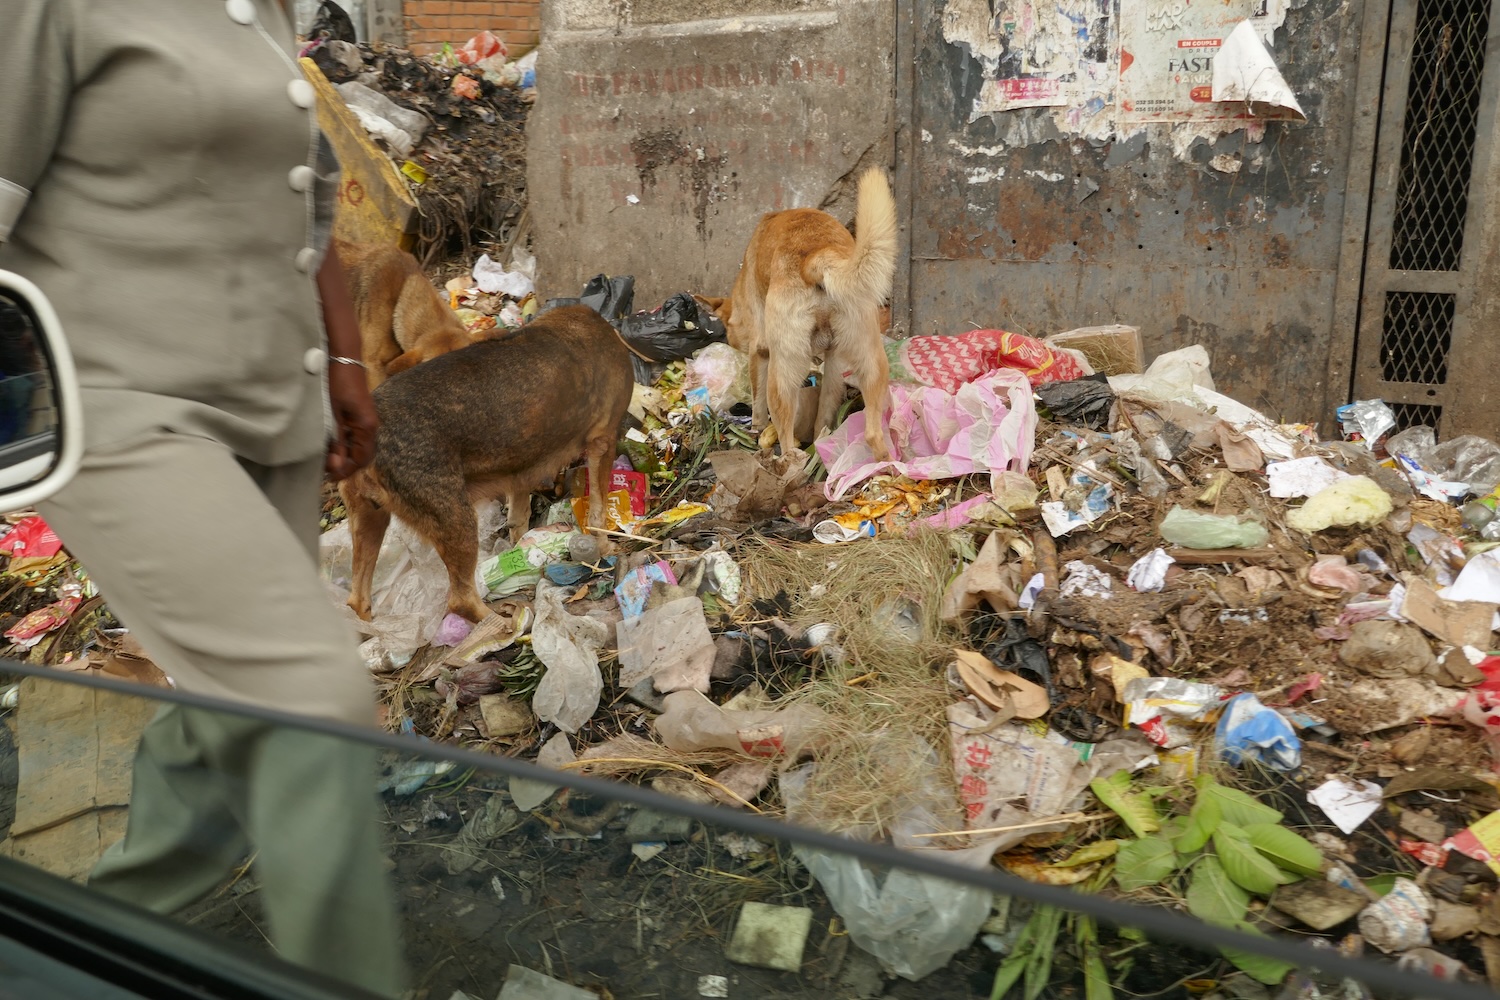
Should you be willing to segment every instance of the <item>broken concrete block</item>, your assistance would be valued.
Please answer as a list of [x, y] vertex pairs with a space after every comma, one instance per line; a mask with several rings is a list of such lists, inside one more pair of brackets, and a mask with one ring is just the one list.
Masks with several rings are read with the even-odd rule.
[[1320, 931], [1330, 929], [1356, 916], [1370, 901], [1367, 896], [1327, 881], [1308, 880], [1279, 887], [1270, 901], [1276, 908], [1310, 927]]
[[791, 907], [751, 902], [743, 904], [732, 939], [726, 951], [726, 957], [737, 963], [788, 972], [800, 972], [803, 953], [812, 922], [812, 911], [805, 907]]
[[508, 969], [506, 982], [496, 1000], [599, 1000], [596, 994], [527, 968], [512, 964]]

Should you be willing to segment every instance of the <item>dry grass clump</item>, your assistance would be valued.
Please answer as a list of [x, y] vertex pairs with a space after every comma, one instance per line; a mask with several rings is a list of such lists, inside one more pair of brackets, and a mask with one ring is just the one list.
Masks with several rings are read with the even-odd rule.
[[827, 622], [840, 631], [825, 669], [781, 700], [816, 705], [830, 720], [804, 793], [812, 811], [798, 818], [832, 829], [880, 834], [912, 803], [936, 794], [940, 801], [956, 803], [948, 760], [945, 707], [956, 698], [945, 680], [945, 668], [961, 635], [938, 618], [942, 593], [959, 566], [947, 536], [932, 532], [915, 532], [907, 536], [811, 548], [795, 548], [768, 542], [751, 546], [739, 555], [748, 600], [765, 599], [784, 592], [789, 599], [791, 624], [804, 627]]

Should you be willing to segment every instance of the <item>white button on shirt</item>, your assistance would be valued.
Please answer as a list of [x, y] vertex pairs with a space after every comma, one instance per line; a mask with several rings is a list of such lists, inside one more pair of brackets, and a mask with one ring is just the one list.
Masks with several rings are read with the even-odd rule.
[[295, 265], [298, 270], [308, 274], [312, 271], [315, 259], [317, 256], [317, 251], [309, 247], [305, 247], [297, 252], [295, 259]]
[[303, 79], [289, 81], [287, 88], [289, 98], [298, 108], [311, 109], [316, 101], [316, 93], [312, 84]]
[[316, 174], [310, 166], [304, 165], [297, 165], [290, 170], [288, 176], [288, 183], [292, 190], [301, 193], [307, 192], [312, 188], [316, 178]]
[[248, 26], [254, 24], [256, 17], [256, 12], [253, 0], [226, 0], [225, 7], [226, 13], [231, 20], [238, 24]]
[[319, 348], [309, 348], [304, 355], [303, 367], [307, 373], [316, 375], [322, 372], [326, 366], [327, 356], [326, 352]]

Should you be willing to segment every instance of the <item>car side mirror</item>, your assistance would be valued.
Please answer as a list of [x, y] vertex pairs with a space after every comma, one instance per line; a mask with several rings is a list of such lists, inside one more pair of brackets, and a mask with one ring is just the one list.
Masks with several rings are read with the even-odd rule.
[[30, 280], [0, 269], [0, 511], [22, 510], [44, 500], [66, 485], [78, 469], [83, 447], [81, 402], [75, 367], [55, 310], [44, 294]]

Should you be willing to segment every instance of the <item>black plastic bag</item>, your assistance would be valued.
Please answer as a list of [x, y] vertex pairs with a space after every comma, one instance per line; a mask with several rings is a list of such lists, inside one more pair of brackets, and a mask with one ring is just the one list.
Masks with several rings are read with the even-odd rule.
[[635, 379], [639, 384], [652, 385], [660, 378], [664, 363], [686, 358], [709, 344], [726, 340], [727, 333], [718, 316], [688, 293], [677, 293], [656, 310], [631, 313], [635, 281], [632, 276], [609, 277], [601, 273], [589, 281], [578, 298], [552, 299], [546, 302], [543, 311], [574, 304], [587, 305], [618, 329], [631, 350]]
[[610, 323], [618, 329], [629, 314], [633, 304], [634, 276], [620, 276], [612, 278], [599, 273], [586, 284], [579, 298], [580, 302], [591, 307]]
[[320, 38], [331, 41], [341, 41], [353, 44], [357, 43], [357, 35], [352, 19], [345, 10], [332, 0], [323, 0], [309, 29], [307, 37], [314, 40]]
[[1105, 430], [1115, 396], [1103, 373], [1070, 381], [1049, 383], [1036, 387], [1035, 392], [1055, 418], [1095, 430]]

